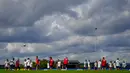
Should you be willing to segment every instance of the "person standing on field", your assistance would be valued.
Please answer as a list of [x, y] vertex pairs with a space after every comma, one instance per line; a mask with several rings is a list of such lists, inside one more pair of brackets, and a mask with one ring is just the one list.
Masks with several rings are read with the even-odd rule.
[[98, 66], [98, 61], [95, 61], [94, 66], [94, 70], [97, 70]]
[[99, 60], [98, 63], [98, 70], [101, 70], [101, 60]]
[[64, 66], [64, 67], [67, 71], [68, 61], [68, 57], [65, 57], [63, 62]]
[[116, 61], [116, 66], [117, 70], [120, 70], [120, 61], [118, 57]]
[[25, 58], [24, 63], [24, 70], [27, 70], [27, 60]]
[[90, 60], [89, 59], [87, 63], [88, 67], [88, 70], [92, 69], [91, 68], [90, 64]]
[[84, 70], [88, 69], [87, 68], [87, 60], [85, 60], [84, 63]]
[[57, 67], [58, 68], [56, 69], [61, 70], [61, 62], [58, 58]]
[[36, 70], [38, 70], [40, 65], [40, 61], [37, 55], [36, 58]]
[[110, 61], [109, 66], [109, 70], [112, 70], [112, 65], [113, 67], [112, 61]]
[[116, 61], [115, 60], [113, 64], [115, 71], [116, 69]]
[[27, 70], [30, 70], [30, 64], [31, 62], [29, 57], [27, 60]]
[[4, 64], [5, 64], [5, 70], [9, 70], [10, 64], [9, 65], [9, 60], [7, 59]]
[[125, 69], [127, 65], [125, 61], [123, 61], [122, 65], [122, 69]]
[[102, 66], [102, 70], [106, 70], [106, 69], [107, 62], [104, 56], [102, 59], [101, 66]]
[[19, 58], [16, 62], [16, 67], [15, 65], [16, 69], [16, 70], [20, 70], [20, 62]]
[[32, 60], [30, 60], [30, 70], [32, 70], [32, 66], [33, 64]]
[[49, 66], [50, 66], [50, 70], [52, 70], [54, 63], [54, 61], [52, 57], [50, 57]]
[[13, 58], [10, 62], [10, 69], [13, 70], [15, 69], [15, 59]]
[[48, 60], [47, 65], [47, 69], [50, 69], [49, 62]]

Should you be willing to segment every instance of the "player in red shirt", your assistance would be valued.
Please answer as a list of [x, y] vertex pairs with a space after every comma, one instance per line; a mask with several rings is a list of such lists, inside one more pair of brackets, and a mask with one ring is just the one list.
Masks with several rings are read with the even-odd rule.
[[38, 56], [36, 56], [36, 69], [37, 71], [40, 65], [40, 59], [39, 61]]
[[51, 56], [49, 61], [50, 69], [54, 68], [53, 67], [54, 61]]
[[101, 65], [103, 70], [107, 69], [106, 68], [107, 62], [104, 56], [102, 59]]
[[68, 61], [68, 57], [65, 57], [63, 62], [65, 70], [66, 68], [67, 70]]
[[20, 63], [19, 58], [16, 62], [16, 67], [15, 65], [16, 69], [16, 70], [20, 70]]

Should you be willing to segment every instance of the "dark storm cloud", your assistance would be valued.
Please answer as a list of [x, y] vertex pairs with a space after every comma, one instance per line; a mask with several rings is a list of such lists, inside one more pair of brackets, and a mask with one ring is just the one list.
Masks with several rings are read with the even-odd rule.
[[0, 9], [0, 23], [1, 27], [22, 26], [31, 26], [33, 25], [35, 21], [39, 20], [42, 16], [54, 13], [56, 12], [67, 13], [71, 16], [76, 17], [75, 12], [71, 11], [68, 10], [69, 5], [70, 6], [74, 6], [80, 4], [86, 0], [26, 0], [20, 1], [18, 0], [17, 2], [12, 0], [1, 0]]
[[[78, 5], [85, 1], [86, 0], [79, 1], [81, 0], [27, 0], [19, 1], [21, 0], [16, 1], [10, 0], [1, 0], [0, 9], [0, 28], [5, 28], [5, 31], [2, 31], [0, 38], [0, 42], [32, 42], [49, 42], [54, 41], [60, 38], [64, 38], [65, 36], [64, 34], [60, 34], [58, 37], [50, 36], [46, 37], [45, 34], [48, 32], [40, 33], [40, 29], [33, 28], [36, 21], [37, 21], [42, 17], [46, 15], [50, 15], [57, 12], [63, 14], [61, 13], [66, 13], [71, 16], [76, 18], [77, 16], [75, 12], [70, 10], [69, 11], [69, 7]], [[6, 28], [10, 28], [9, 27], [14, 29], [15, 34], [11, 35], [12, 36], [7, 35], [3, 35], [4, 32], [7, 31]], [[17, 27], [29, 27], [26, 32], [21, 32], [25, 29], [20, 29]], [[43, 26], [43, 31], [46, 31], [46, 26]], [[41, 36], [42, 33], [45, 36]], [[62, 35], [64, 36], [59, 36]]]
[[[125, 15], [125, 11], [130, 11], [129, 9], [130, 3], [129, 5], [127, 0], [113, 0], [115, 1], [111, 0], [99, 0], [98, 2], [97, 0], [97, 4], [95, 1], [94, 6], [93, 4], [91, 8], [88, 12], [86, 17], [87, 19], [86, 18], [86, 22], [83, 23], [84, 24], [80, 23], [84, 26], [79, 27], [79, 29], [75, 29], [74, 27], [73, 31], [78, 34], [83, 35], [91, 35], [89, 36], [98, 35], [106, 35], [118, 33], [123, 32], [129, 29], [130, 29], [130, 16]], [[90, 20], [88, 19], [93, 20], [90, 23], [88, 22], [87, 21]], [[97, 28], [97, 31], [95, 31], [95, 28]], [[124, 16], [123, 14], [124, 11]], [[91, 4], [90, 5], [91, 7]]]
[[[130, 14], [129, 16], [130, 9], [129, 11], [130, 4], [125, 0], [94, 0], [88, 0], [88, 2], [85, 2], [85, 0], [23, 0], [15, 2], [12, 0], [0, 0], [0, 28], [5, 28], [1, 31], [0, 38], [0, 42], [6, 42], [6, 44], [0, 44], [1, 49], [2, 48], [8, 48], [4, 51], [1, 51], [2, 55], [0, 59], [13, 56], [22, 57], [29, 56], [33, 56], [37, 55], [43, 57], [53, 56], [57, 57], [64, 54], [68, 54], [72, 53], [79, 56], [79, 57], [83, 58], [87, 55], [91, 56], [89, 57], [95, 57], [91, 59], [93, 59], [100, 56], [100, 54], [105, 53], [104, 54], [109, 56], [109, 57], [113, 56], [114, 53], [124, 55], [124, 53], [128, 54], [129, 53], [130, 41], [129, 36], [124, 36], [127, 34], [121, 34], [127, 30], [130, 30]], [[7, 45], [8, 42], [12, 43], [13, 42], [28, 42], [33, 43], [32, 48], [37, 51], [35, 52], [29, 52], [33, 49], [30, 49], [21, 53], [21, 47], [15, 48], [14, 48], [13, 44]], [[61, 25], [66, 26], [70, 33], [65, 33], [67, 32], [62, 31], [63, 29], [55, 31], [56, 30], [52, 30], [52, 35], [48, 36], [45, 35], [49, 32], [49, 28], [51, 27], [53, 21], [55, 21], [56, 20], [62, 22]], [[83, 18], [81, 16], [81, 19], [76, 16], [79, 14], [74, 11], [71, 11], [70, 7], [74, 7], [81, 4], [82, 6], [82, 3], [86, 5], [86, 4], [90, 5], [90, 9], [87, 10], [87, 6], [82, 8], [78, 8], [84, 11]], [[61, 13], [62, 16], [62, 14], [66, 14], [70, 16], [70, 20], [66, 21], [64, 25], [64, 21], [59, 17]], [[89, 37], [94, 37], [96, 34], [99, 38], [99, 36], [104, 36], [99, 39], [103, 39], [98, 41], [95, 49], [95, 42], [96, 42], [95, 38], [91, 38]], [[9, 36], [7, 32], [7, 27], [13, 28], [13, 33]], [[50, 23], [45, 23], [45, 17], [43, 16], [50, 16], [46, 20]], [[24, 31], [24, 28], [19, 28], [21, 27], [25, 26], [28, 30]], [[36, 47], [41, 43], [46, 46], [42, 46]], [[53, 14], [60, 14], [56, 16], [53, 19]], [[69, 37], [73, 36], [77, 36], [78, 34], [78, 37], [74, 37], [70, 38]], [[39, 24], [36, 24], [36, 21], [39, 21]], [[115, 54], [114, 58], [118, 57]], [[95, 31], [95, 28], [97, 28], [97, 31]], [[82, 54], [87, 54], [85, 55], [80, 55]], [[8, 54], [3, 54], [3, 53], [7, 53]], [[5, 30], [5, 32], [2, 31]], [[33, 44], [36, 43], [38, 44]]]
[[110, 35], [105, 37], [108, 38], [104, 40], [104, 44], [101, 46], [110, 47], [130, 47], [130, 41], [129, 36], [129, 32], [124, 33], [116, 34], [110, 36]]
[[[129, 25], [130, 21], [130, 16], [129, 18], [125, 18], [119, 19], [110, 23], [108, 22], [109, 23], [105, 25], [99, 24], [95, 25], [97, 26], [93, 25], [89, 25], [85, 24], [87, 25], [83, 27], [80, 27], [80, 29], [76, 29], [74, 32], [81, 35], [95, 36], [96, 35], [105, 35], [114, 34], [118, 33], [125, 32], [125, 31], [130, 29], [130, 23]], [[97, 30], [94, 29], [97, 28]]]
[[3, 43], [15, 43], [16, 42], [21, 43], [19, 42], [28, 43], [50, 43], [54, 41], [61, 40], [64, 38], [66, 38], [66, 35], [62, 34], [64, 35], [60, 34], [61, 35], [57, 34], [57, 36], [44, 36], [46, 35], [43, 36], [42, 37], [40, 32], [32, 31], [28, 31], [23, 33], [22, 31], [20, 34], [20, 32], [14, 35], [10, 36], [0, 36], [0, 42]]

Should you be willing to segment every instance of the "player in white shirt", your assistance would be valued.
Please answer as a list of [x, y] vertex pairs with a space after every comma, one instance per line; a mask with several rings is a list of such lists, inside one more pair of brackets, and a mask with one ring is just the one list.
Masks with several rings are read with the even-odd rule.
[[32, 71], [32, 64], [33, 64], [32, 60], [30, 60], [30, 68]]
[[57, 67], [60, 71], [61, 67], [61, 62], [58, 58]]
[[123, 69], [127, 68], [125, 67], [127, 66], [125, 61], [123, 61], [122, 66]]
[[30, 58], [28, 58], [27, 61], [27, 70], [30, 70]]
[[94, 65], [94, 69], [97, 70], [98, 62], [99, 61], [95, 61]]
[[47, 64], [47, 69], [50, 69], [49, 62]]
[[88, 65], [88, 70], [92, 69], [91, 68], [90, 64], [90, 60], [89, 59], [87, 63]]
[[14, 70], [15, 68], [15, 59], [13, 58], [10, 62], [10, 70]]
[[115, 70], [116, 68], [116, 61], [114, 61], [113, 66]]
[[4, 64], [5, 64], [5, 70], [9, 70], [10, 64], [8, 59], [7, 59]]
[[99, 60], [98, 63], [98, 70], [101, 70], [101, 60]]
[[87, 67], [87, 60], [85, 60], [84, 63], [84, 71]]
[[24, 63], [24, 70], [28, 69], [27, 68], [27, 60], [25, 58]]
[[109, 63], [109, 70], [112, 70], [113, 65], [111, 60]]
[[120, 61], [118, 57], [116, 61], [116, 67], [118, 71], [120, 68]]

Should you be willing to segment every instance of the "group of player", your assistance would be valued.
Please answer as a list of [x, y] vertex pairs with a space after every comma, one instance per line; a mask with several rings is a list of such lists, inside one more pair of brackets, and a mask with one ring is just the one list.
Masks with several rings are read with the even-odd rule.
[[[59, 70], [63, 69], [67, 70], [67, 68], [69, 61], [67, 57], [65, 57], [63, 61], [62, 61], [58, 59], [56, 62], [56, 68]], [[48, 69], [52, 69], [54, 66], [54, 61], [52, 57], [50, 57], [50, 59], [48, 63], [47, 62], [47, 67]]]
[[[125, 61], [122, 62], [122, 66], [121, 63], [121, 62], [118, 57], [116, 61], [110, 61], [108, 64], [107, 61], [104, 56], [102, 59], [103, 60], [95, 61], [94, 65], [94, 69], [97, 70], [105, 70], [108, 66], [109, 68], [109, 70], [117, 69], [118, 70], [127, 68], [125, 67], [127, 66]], [[89, 71], [91, 69], [90, 60], [87, 61], [86, 59], [84, 62], [84, 69], [87, 69], [87, 67]]]
[[[126, 62], [124, 61], [122, 62], [122, 66], [120, 61], [118, 57], [117, 60], [113, 62], [111, 60], [108, 64], [107, 61], [104, 56], [102, 59], [103, 60], [95, 61], [94, 65], [94, 69], [97, 70], [104, 70], [108, 67], [106, 66], [109, 65], [109, 70], [115, 69], [119, 70], [120, 68], [124, 68], [124, 70], [126, 66]], [[20, 70], [20, 60], [18, 59], [15, 61], [14, 57], [13, 59], [9, 61], [8, 58], [5, 62], [5, 69], [8, 70]], [[69, 61], [67, 57], [66, 57], [62, 60], [64, 61], [62, 61], [58, 59], [56, 62], [56, 67], [58, 70], [65, 69], [67, 70], [67, 67], [69, 63]], [[31, 59], [29, 58], [28, 58], [24, 60], [24, 70], [31, 70], [32, 68], [33, 63]], [[52, 57], [49, 57], [49, 60], [47, 64], [47, 68], [51, 70], [52, 68], [53, 70], [54, 65], [54, 61]], [[84, 70], [88, 69], [89, 70], [92, 68], [90, 64], [91, 64], [90, 60], [85, 60], [84, 63]], [[40, 65], [40, 61], [37, 55], [36, 57], [36, 62], [35, 60], [36, 66], [36, 70], [38, 70]]]
[[[14, 57], [13, 59], [9, 61], [8, 58], [5, 62], [5, 70], [20, 70], [20, 60], [19, 59], [15, 61]], [[28, 58], [24, 60], [24, 70], [31, 70], [33, 65], [33, 63], [31, 59], [29, 58]], [[63, 68], [61, 67], [62, 65], [63, 67], [64, 68], [67, 69], [68, 62], [68, 58], [66, 58], [68, 57], [64, 58], [63, 65], [62, 63], [59, 59], [57, 62], [57, 68], [59, 69]], [[47, 64], [47, 68], [51, 70], [54, 66], [54, 61], [52, 57], [49, 57], [49, 62]], [[36, 66], [36, 70], [38, 70], [40, 65], [40, 61], [37, 55], [36, 57], [36, 62], [35, 60]]]
[[[15, 61], [14, 57], [13, 59], [9, 61], [9, 60], [8, 58], [5, 62], [5, 70], [20, 70], [20, 60], [18, 59]], [[32, 60], [29, 59], [31, 58], [28, 58], [24, 60], [24, 70], [28, 70], [32, 69], [32, 63], [33, 65]]]
[[[104, 56], [101, 60], [97, 61], [94, 62], [94, 69], [97, 70], [106, 70], [106, 68], [110, 68], [108, 69], [111, 70], [115, 69], [116, 70], [125, 69], [127, 65], [125, 61], [121, 62], [119, 58], [118, 58], [114, 61], [110, 61], [108, 64], [107, 61]], [[60, 69], [58, 70], [63, 69], [67, 69], [67, 67], [69, 63], [69, 61], [67, 57], [65, 57], [63, 61], [62, 61], [58, 59], [58, 61], [56, 63], [57, 69]], [[84, 70], [89, 69], [87, 70], [91, 70], [92, 66], [91, 68], [92, 64], [91, 66], [92, 62], [91, 64], [90, 60], [85, 60], [84, 63]], [[50, 59], [47, 65], [48, 70], [49, 69], [53, 69], [52, 68], [54, 64], [54, 61], [51, 56]]]

